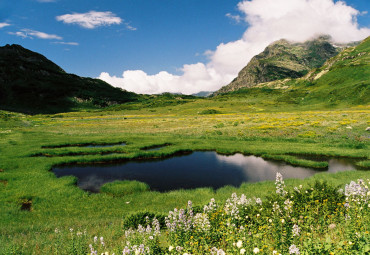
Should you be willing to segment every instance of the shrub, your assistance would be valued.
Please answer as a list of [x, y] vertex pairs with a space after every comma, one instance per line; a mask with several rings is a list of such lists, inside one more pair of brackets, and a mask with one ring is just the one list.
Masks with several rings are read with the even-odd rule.
[[201, 114], [220, 114], [221, 112], [217, 110], [213, 109], [208, 109], [204, 110], [198, 113]]

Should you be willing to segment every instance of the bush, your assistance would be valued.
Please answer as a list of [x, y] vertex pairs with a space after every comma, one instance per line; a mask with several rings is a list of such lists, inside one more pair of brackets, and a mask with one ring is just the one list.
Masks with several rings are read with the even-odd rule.
[[198, 113], [201, 114], [220, 114], [221, 112], [217, 110], [213, 109], [208, 109], [204, 110]]

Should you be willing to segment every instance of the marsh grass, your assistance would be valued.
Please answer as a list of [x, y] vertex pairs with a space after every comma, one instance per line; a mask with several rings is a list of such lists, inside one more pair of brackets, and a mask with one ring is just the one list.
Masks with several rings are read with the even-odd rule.
[[101, 192], [116, 197], [121, 197], [126, 195], [149, 191], [150, 189], [149, 185], [145, 183], [137, 181], [133, 181], [125, 180], [123, 181], [115, 181], [108, 183], [104, 184], [100, 189]]

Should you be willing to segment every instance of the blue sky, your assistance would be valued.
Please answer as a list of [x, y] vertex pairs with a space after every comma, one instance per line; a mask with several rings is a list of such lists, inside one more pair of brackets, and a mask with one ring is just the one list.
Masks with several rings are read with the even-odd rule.
[[[358, 30], [370, 27], [369, 0], [346, 0], [344, 6], [329, 0], [167, 0], [16, 0], [0, 0], [0, 45], [11, 44], [19, 44], [26, 48], [41, 53], [67, 71], [81, 76], [100, 77], [116, 86], [142, 93], [159, 93], [165, 91], [189, 93], [204, 90], [216, 89], [230, 80], [251, 57], [272, 41], [278, 38], [280, 34], [275, 32], [276, 28], [266, 27], [275, 9], [268, 10], [269, 3], [282, 1], [283, 5], [277, 20], [291, 24], [296, 22], [284, 11], [292, 7], [292, 12], [306, 7], [307, 3], [319, 6], [312, 11], [312, 15], [317, 15], [318, 9], [325, 8], [325, 13], [333, 11], [333, 17], [326, 24], [338, 23], [338, 28], [343, 27], [343, 34], [334, 29], [331, 33], [332, 24], [327, 30], [333, 37], [343, 41], [344, 34], [349, 34], [348, 41], [352, 39], [361, 39], [370, 34], [368, 30]], [[318, 28], [307, 28], [307, 38], [299, 34], [295, 39], [292, 27], [290, 34], [282, 29], [281, 37], [300, 40], [306, 39], [315, 33]], [[253, 29], [267, 33], [272, 29], [274, 35], [254, 42]], [[348, 13], [342, 17], [357, 18], [357, 24], [352, 20], [343, 25], [335, 13]], [[243, 58], [243, 61], [234, 61], [230, 56]], [[134, 72], [123, 74], [126, 70], [138, 70]], [[322, 6], [318, 1], [327, 2], [326, 6]], [[241, 62], [233, 66], [229, 62]], [[258, 22], [253, 17], [266, 21]], [[241, 50], [249, 54], [238, 53]], [[354, 15], [353, 10], [360, 11]], [[299, 1], [301, 6], [295, 6]], [[322, 23], [326, 23], [324, 17]]]

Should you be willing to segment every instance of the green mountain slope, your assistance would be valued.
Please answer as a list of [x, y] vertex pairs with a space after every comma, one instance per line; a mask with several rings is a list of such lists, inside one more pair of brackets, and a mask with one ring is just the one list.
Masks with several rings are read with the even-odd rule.
[[224, 93], [237, 90], [244, 87], [252, 87], [260, 83], [272, 81], [287, 78], [296, 78], [301, 77], [313, 68], [319, 67], [328, 59], [338, 54], [339, 50], [329, 43], [327, 37], [320, 37], [314, 40], [308, 41], [301, 43], [291, 43], [286, 40], [280, 40], [271, 44], [261, 53], [252, 58], [248, 65], [241, 70], [236, 78], [228, 85], [223, 87], [214, 94]]
[[295, 79], [285, 79], [263, 83], [256, 85], [251, 88], [244, 88], [231, 92], [220, 95], [221, 97], [244, 96], [249, 96], [254, 95], [259, 102], [268, 99], [270, 105], [277, 107], [285, 105], [293, 105], [310, 109], [311, 107], [320, 108], [362, 105], [368, 105], [370, 101], [370, 36], [358, 45], [353, 47], [347, 48], [334, 57], [326, 61], [322, 67], [313, 69], [303, 77]]
[[343, 51], [337, 56], [329, 60], [321, 67], [310, 72], [302, 79], [297, 81], [297, 88], [307, 89], [308, 93], [307, 98], [310, 102], [326, 101], [334, 105], [346, 102], [357, 105], [365, 105], [369, 103], [370, 99], [370, 36], [359, 45], [355, 47], [348, 48]]
[[94, 108], [123, 103], [136, 100], [139, 96], [134, 93], [129, 92], [113, 87], [105, 82], [98, 79], [87, 78], [83, 78], [76, 75], [66, 73], [65, 71], [45, 57], [39, 54], [26, 49], [18, 45], [7, 45], [0, 48], [0, 109], [31, 113], [50, 113], [61, 112], [84, 108]]

